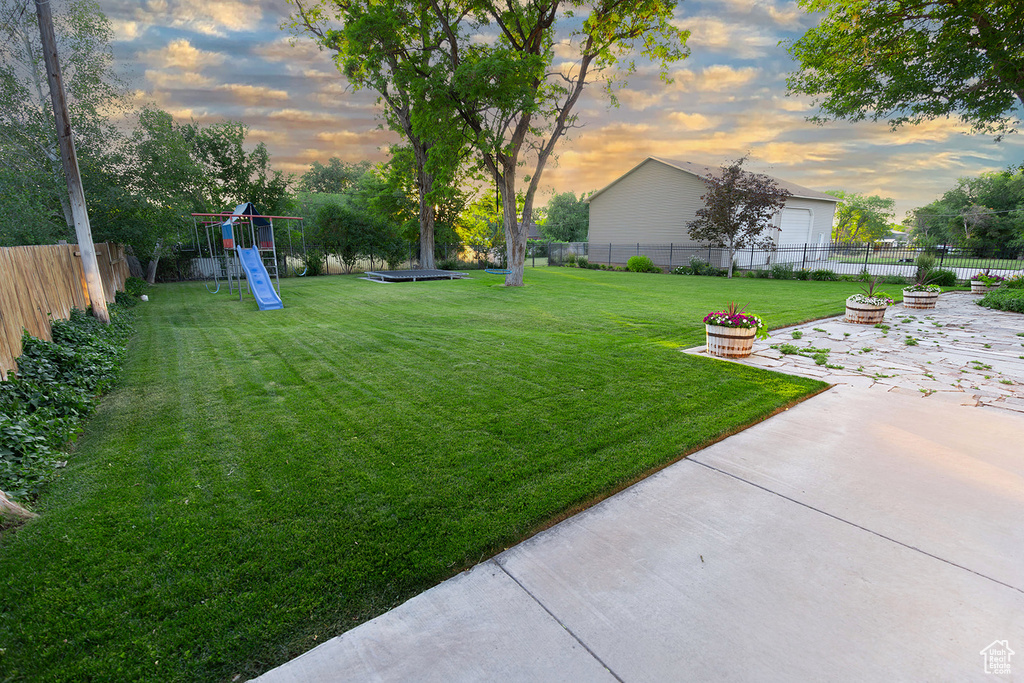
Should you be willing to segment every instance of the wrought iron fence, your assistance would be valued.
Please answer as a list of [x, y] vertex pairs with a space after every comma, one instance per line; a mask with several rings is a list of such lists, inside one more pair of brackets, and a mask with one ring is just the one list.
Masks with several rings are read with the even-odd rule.
[[[999, 253], [978, 252], [950, 247], [921, 247], [892, 243], [858, 243], [824, 242], [801, 244], [786, 244], [766, 249], [753, 247], [736, 250], [732, 257], [734, 268], [741, 270], [768, 270], [777, 265], [789, 266], [796, 270], [830, 270], [837, 274], [860, 274], [914, 276], [923, 257], [931, 260], [930, 267], [955, 271], [959, 279], [966, 279], [980, 271], [988, 270], [994, 274], [1012, 274], [1024, 269], [1024, 251], [1003, 248]], [[669, 270], [679, 266], [689, 266], [692, 261], [720, 268], [729, 268], [730, 251], [726, 248], [692, 242], [684, 243], [654, 244], [638, 244], [592, 243], [552, 244], [548, 247], [548, 265], [557, 265], [578, 260], [581, 255], [591, 264], [610, 266], [625, 266], [631, 256], [645, 255], [661, 268]]]
[[[786, 244], [768, 249], [752, 247], [738, 250], [733, 254], [734, 268], [743, 271], [771, 270], [773, 266], [790, 267], [794, 270], [829, 270], [836, 274], [860, 274], [914, 276], [921, 256], [933, 259], [932, 267], [954, 271], [958, 279], [967, 279], [978, 272], [988, 270], [991, 274], [1011, 275], [1024, 270], [1024, 250], [1003, 249], [1000, 253], [987, 253], [949, 247], [926, 248], [894, 243], [824, 243]], [[632, 256], [645, 255], [665, 271], [697, 262], [719, 268], [728, 268], [730, 254], [727, 248], [692, 242], [660, 244], [640, 243], [566, 243], [531, 241], [527, 248], [525, 267], [575, 265], [581, 262], [609, 267], [625, 267]], [[435, 249], [435, 265], [442, 269], [463, 270], [506, 266], [504, 245], [438, 244]], [[400, 254], [390, 254], [390, 262], [382, 254], [368, 253], [347, 264], [334, 255], [322, 255], [321, 270], [322, 274], [339, 274], [384, 268], [418, 268], [423, 266], [418, 243], [406, 245]], [[282, 275], [303, 272], [303, 253], [279, 253]], [[185, 268], [184, 278], [201, 278], [209, 276], [209, 259], [192, 259], [191, 268]]]

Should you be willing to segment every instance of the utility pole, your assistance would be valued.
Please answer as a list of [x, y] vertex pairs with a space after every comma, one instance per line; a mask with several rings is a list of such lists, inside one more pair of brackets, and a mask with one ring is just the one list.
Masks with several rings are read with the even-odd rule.
[[73, 219], [86, 282], [86, 286], [94, 317], [107, 324], [110, 320], [95, 251], [83, 188], [81, 181], [57, 51], [49, 0], [35, 0], [48, 82], [55, 116], [55, 122], [63, 168], [67, 183]]

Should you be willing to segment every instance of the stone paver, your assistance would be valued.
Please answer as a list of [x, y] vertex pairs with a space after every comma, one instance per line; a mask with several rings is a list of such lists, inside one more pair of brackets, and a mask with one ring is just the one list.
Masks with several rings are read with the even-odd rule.
[[[733, 361], [786, 373], [818, 379], [835, 384], [920, 394], [924, 398], [1024, 412], [1024, 335], [1024, 316], [977, 306], [978, 296], [963, 292], [942, 293], [934, 310], [914, 310], [897, 303], [886, 312], [884, 327], [848, 323], [840, 316], [773, 331], [770, 340], [755, 342], [754, 352], [750, 357]], [[794, 351], [814, 355], [809, 349], [829, 350], [823, 363]], [[706, 354], [706, 346], [686, 350], [690, 353]]]

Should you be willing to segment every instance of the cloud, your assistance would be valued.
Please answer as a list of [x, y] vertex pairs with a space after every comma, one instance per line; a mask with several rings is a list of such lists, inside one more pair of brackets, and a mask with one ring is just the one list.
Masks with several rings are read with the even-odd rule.
[[214, 87], [215, 80], [194, 72], [176, 73], [153, 70], [145, 70], [145, 78], [155, 90], [197, 89]]
[[703, 68], [698, 74], [689, 69], [680, 69], [671, 74], [675, 81], [672, 87], [682, 92], [688, 92], [715, 93], [738, 90], [751, 83], [760, 73], [759, 69], [752, 67], [742, 67], [738, 68], [723, 64], [715, 64]]
[[289, 108], [276, 111], [269, 114], [271, 120], [279, 121], [287, 124], [298, 123], [306, 124], [311, 123], [342, 123], [337, 117], [331, 114], [320, 112], [316, 112]]
[[315, 135], [316, 140], [334, 147], [357, 146], [363, 146], [367, 144], [379, 144], [386, 140], [392, 141], [397, 138], [396, 134], [390, 131], [379, 130], [363, 131], [341, 130], [343, 131], [320, 132]]
[[207, 51], [196, 48], [186, 39], [178, 39], [170, 42], [166, 47], [137, 53], [138, 60], [156, 68], [163, 69], [174, 68], [189, 71], [200, 71], [207, 67], [222, 65], [226, 59], [226, 55], [216, 52]]
[[891, 146], [921, 143], [939, 143], [944, 142], [954, 137], [962, 136], [970, 132], [971, 128], [958, 120], [945, 118], [924, 121], [916, 125], [904, 125], [894, 131], [886, 124], [881, 122], [865, 123], [857, 124], [864, 129], [864, 136], [878, 144]]
[[801, 20], [808, 15], [794, 2], [784, 2], [781, 7], [774, 4], [768, 4], [767, 11], [777, 25], [787, 28], [796, 28], [801, 25]]
[[132, 42], [141, 36], [145, 29], [143, 25], [136, 21], [117, 19], [113, 18], [109, 20], [115, 41]]
[[252, 105], [262, 105], [269, 106], [289, 99], [289, 95], [286, 91], [270, 89], [266, 87], [241, 84], [223, 84], [216, 87], [217, 90], [229, 93], [239, 102]]
[[223, 37], [233, 32], [244, 31], [252, 31], [258, 28], [262, 19], [263, 11], [258, 2], [246, 2], [242, 0], [144, 0], [135, 10], [135, 19], [145, 25], [161, 26], [187, 29], [206, 35]]
[[667, 118], [678, 129], [693, 131], [713, 128], [719, 125], [720, 121], [712, 119], [702, 114], [698, 113], [688, 114], [680, 112], [673, 112], [668, 114]]
[[719, 52], [725, 52], [743, 59], [756, 59], [763, 56], [778, 44], [779, 36], [767, 32], [764, 26], [738, 23], [711, 16], [686, 17], [675, 24], [680, 28], [691, 31], [691, 35], [687, 42], [691, 47]]
[[769, 164], [792, 164], [796, 159], [803, 163], [811, 162], [820, 163], [834, 163], [842, 159], [846, 150], [842, 144], [834, 143], [782, 141], [774, 141], [763, 144], [752, 144], [752, 153], [760, 160]]

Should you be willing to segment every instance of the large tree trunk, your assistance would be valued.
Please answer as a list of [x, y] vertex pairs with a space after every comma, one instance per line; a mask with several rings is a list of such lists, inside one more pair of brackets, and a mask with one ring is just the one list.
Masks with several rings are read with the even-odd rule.
[[[424, 269], [435, 269], [435, 212], [434, 208], [427, 199], [426, 195], [432, 187], [432, 177], [423, 172], [425, 178], [419, 182], [419, 212], [420, 234], [420, 267]], [[431, 187], [427, 187], [428, 182]]]
[[515, 169], [513, 164], [511, 169], [505, 164], [501, 186], [501, 190], [506, 242], [506, 267], [510, 272], [506, 275], [505, 286], [521, 287], [524, 283], [524, 278], [526, 243], [526, 229], [524, 223], [518, 220], [517, 212], [515, 186]]
[[155, 284], [155, 278], [159, 261], [162, 254], [162, 245], [158, 242], [156, 246], [151, 260], [148, 265], [146, 276], [146, 281], [151, 285]]
[[0, 521], [7, 519], [11, 519], [17, 521], [25, 521], [37, 517], [37, 515], [29, 511], [11, 499], [2, 491], [0, 491]]
[[412, 146], [417, 164], [416, 182], [417, 186], [419, 207], [420, 241], [420, 268], [427, 269], [435, 269], [435, 210], [429, 199], [434, 180], [433, 175], [426, 170], [427, 163], [430, 146], [424, 143], [420, 137], [413, 134], [411, 123], [406, 126], [407, 136]]

